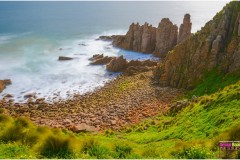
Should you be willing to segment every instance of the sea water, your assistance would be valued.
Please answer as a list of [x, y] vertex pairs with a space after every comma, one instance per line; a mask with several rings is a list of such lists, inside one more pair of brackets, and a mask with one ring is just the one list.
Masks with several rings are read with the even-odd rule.
[[[154, 58], [152, 55], [126, 51], [113, 47], [110, 42], [95, 40], [102, 35], [108, 35], [125, 34], [129, 26], [132, 22], [138, 22], [143, 25], [144, 21], [157, 26], [161, 19], [166, 17], [179, 26], [182, 22], [183, 17], [185, 13], [190, 13], [192, 22], [192, 31], [196, 32], [219, 11], [227, 2], [220, 2], [216, 1], [210, 2], [205, 1], [201, 2], [195, 2], [191, 1], [183, 2], [175, 2], [171, 1], [167, 2], [159, 1], [161, 2], [0, 2], [0, 79], [11, 79], [12, 83], [0, 94], [0, 98], [8, 94], [12, 94], [16, 102], [25, 102], [24, 95], [31, 93], [36, 93], [38, 97], [45, 97], [49, 102], [70, 98], [74, 94], [83, 94], [102, 86], [118, 74], [107, 73], [105, 65], [90, 65], [89, 58], [96, 54], [102, 54], [110, 56], [115, 56], [124, 55], [128, 60], [135, 59], [150, 59]], [[65, 56], [72, 57], [75, 59], [68, 61], [58, 61], [58, 56]]]

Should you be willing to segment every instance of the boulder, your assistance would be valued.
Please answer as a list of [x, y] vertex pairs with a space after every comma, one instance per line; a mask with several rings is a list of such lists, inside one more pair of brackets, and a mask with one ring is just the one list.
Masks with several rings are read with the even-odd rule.
[[59, 56], [58, 60], [60, 61], [71, 60], [74, 58], [62, 56]]
[[113, 72], [119, 72], [124, 70], [125, 68], [126, 70], [127, 65], [127, 61], [124, 57], [123, 59], [123, 56], [119, 56], [121, 57], [116, 57], [111, 60], [109, 64], [107, 64], [107, 70]]
[[24, 95], [24, 97], [25, 99], [32, 98], [36, 97], [36, 93], [35, 92], [33, 93], [28, 93]]
[[97, 55], [93, 55], [93, 57], [88, 60], [92, 61], [91, 64], [94, 65], [108, 64], [113, 58], [114, 57], [103, 56], [103, 54], [99, 55], [98, 53]]
[[36, 99], [35, 103], [38, 104], [40, 104], [44, 102], [45, 98], [39, 98], [37, 99]]
[[97, 131], [95, 127], [87, 125], [88, 124], [83, 123], [81, 124], [80, 124], [73, 126], [72, 131], [77, 133], [84, 132], [96, 132]]
[[100, 37], [95, 40], [97, 40], [110, 41], [112, 41], [112, 36], [100, 36]]
[[7, 94], [3, 97], [8, 98], [10, 98], [15, 97], [11, 94]]

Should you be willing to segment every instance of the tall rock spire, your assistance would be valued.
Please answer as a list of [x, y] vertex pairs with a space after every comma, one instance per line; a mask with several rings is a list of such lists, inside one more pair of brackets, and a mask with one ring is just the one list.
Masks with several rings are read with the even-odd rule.
[[181, 24], [179, 31], [178, 39], [178, 43], [180, 43], [184, 41], [190, 37], [191, 35], [191, 29], [192, 25], [190, 17], [190, 14], [186, 14], [184, 15], [183, 24]]

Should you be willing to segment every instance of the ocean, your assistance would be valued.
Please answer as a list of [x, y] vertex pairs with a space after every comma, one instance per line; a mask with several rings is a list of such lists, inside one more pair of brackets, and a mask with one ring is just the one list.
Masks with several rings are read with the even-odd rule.
[[[50, 102], [71, 98], [73, 94], [83, 94], [102, 86], [111, 79], [115, 78], [117, 74], [112, 74], [106, 71], [105, 65], [91, 66], [88, 59], [95, 54], [102, 54], [110, 56], [115, 56], [124, 55], [128, 60], [135, 59], [145, 59], [154, 58], [152, 55], [126, 51], [113, 47], [110, 42], [97, 41], [96, 39], [101, 35], [106, 35], [125, 34], [129, 26], [132, 22], [139, 22], [141, 25], [147, 22], [157, 27], [161, 19], [166, 17], [179, 26], [182, 22], [183, 17], [185, 13], [190, 13], [192, 22], [192, 33], [196, 32], [219, 11], [228, 2], [222, 1], [197, 1], [176, 2], [172, 1], [144, 2], [96, 2], [86, 1], [84, 2], [0, 2], [0, 79], [11, 79], [12, 83], [0, 94], [0, 98], [8, 94], [13, 94], [15, 102], [25, 102], [24, 95], [30, 93], [36, 93], [38, 97], [43, 97]], [[74, 60], [68, 61], [58, 61], [58, 56], [65, 56], [74, 57]]]

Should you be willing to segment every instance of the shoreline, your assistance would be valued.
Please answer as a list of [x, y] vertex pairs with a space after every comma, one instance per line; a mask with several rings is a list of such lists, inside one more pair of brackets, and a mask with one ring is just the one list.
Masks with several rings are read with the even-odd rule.
[[4, 113], [9, 114], [14, 117], [23, 116], [27, 117], [35, 123], [39, 125], [57, 128], [65, 128], [75, 132], [88, 132], [86, 131], [95, 132], [102, 131], [108, 129], [118, 130], [129, 125], [138, 123], [145, 119], [156, 115], [161, 112], [165, 112], [168, 110], [169, 106], [174, 99], [183, 93], [182, 90], [166, 87], [164, 88], [158, 87], [158, 91], [156, 95], [156, 86], [153, 85], [151, 79], [152, 75], [152, 71], [148, 71], [132, 76], [120, 75], [106, 83], [103, 87], [97, 88], [95, 91], [87, 93], [83, 95], [73, 95], [72, 99], [62, 101], [53, 103], [41, 102], [36, 103], [30, 102], [24, 104], [9, 102], [2, 100], [0, 102], [0, 107], [4, 109]]

